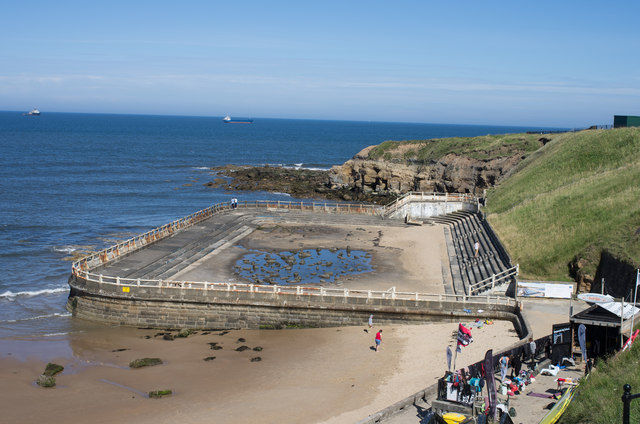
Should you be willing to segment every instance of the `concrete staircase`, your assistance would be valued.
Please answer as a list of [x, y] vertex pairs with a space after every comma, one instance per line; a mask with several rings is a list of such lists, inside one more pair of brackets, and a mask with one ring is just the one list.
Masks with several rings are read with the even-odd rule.
[[[434, 222], [446, 225], [445, 234], [455, 294], [470, 294], [470, 286], [512, 267], [511, 262], [503, 247], [486, 221], [480, 218], [479, 214], [461, 211], [433, 218]], [[474, 244], [477, 240], [480, 246], [477, 257], [475, 255]]]

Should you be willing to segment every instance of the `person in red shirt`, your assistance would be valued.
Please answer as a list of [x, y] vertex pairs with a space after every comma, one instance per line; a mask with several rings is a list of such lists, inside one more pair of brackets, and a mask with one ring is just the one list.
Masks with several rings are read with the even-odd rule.
[[375, 340], [375, 350], [377, 353], [380, 346], [382, 341], [381, 338], [382, 329], [381, 329], [376, 333]]

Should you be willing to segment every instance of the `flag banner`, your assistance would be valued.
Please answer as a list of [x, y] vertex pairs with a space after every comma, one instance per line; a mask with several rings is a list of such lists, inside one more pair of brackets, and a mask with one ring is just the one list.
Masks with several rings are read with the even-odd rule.
[[494, 377], [494, 372], [493, 359], [492, 348], [486, 352], [484, 363], [484, 376], [486, 384], [487, 390], [488, 403], [489, 411], [489, 416], [495, 419], [497, 400], [497, 390]]
[[586, 327], [584, 324], [580, 324], [578, 328], [578, 339], [580, 347], [582, 354], [582, 359], [583, 361], [587, 361], [586, 339]]
[[457, 339], [457, 351], [460, 352], [462, 346], [466, 346], [473, 342], [473, 338], [472, 338], [470, 330], [465, 327], [460, 323], [459, 324]]

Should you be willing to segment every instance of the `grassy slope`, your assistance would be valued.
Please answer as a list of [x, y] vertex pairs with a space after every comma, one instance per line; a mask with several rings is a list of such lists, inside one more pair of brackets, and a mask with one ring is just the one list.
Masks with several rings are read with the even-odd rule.
[[[505, 134], [503, 135], [491, 135], [475, 137], [457, 137], [438, 139], [398, 141], [385, 141], [370, 151], [368, 155], [370, 159], [399, 160], [408, 160], [426, 163], [437, 160], [450, 153], [462, 155], [481, 160], [511, 156], [518, 153], [525, 155], [533, 152], [541, 147], [540, 134]], [[558, 135], [545, 135], [546, 139], [552, 139]]]
[[594, 257], [596, 263], [601, 249], [607, 249], [619, 257], [640, 263], [640, 236], [634, 234], [640, 226], [640, 128], [619, 129], [562, 134], [523, 161], [514, 174], [488, 194], [489, 220], [506, 246], [514, 261], [520, 264], [522, 275], [527, 279], [568, 280], [568, 263], [577, 255]]
[[[632, 388], [631, 394], [640, 392], [640, 375], [637, 371], [640, 366], [640, 343], [635, 343], [630, 351], [608, 359], [606, 362], [601, 362], [586, 381], [580, 385], [574, 399], [565, 412], [559, 423], [563, 424], [586, 423], [601, 424], [622, 423], [622, 404], [621, 397], [623, 393], [622, 388], [624, 384], [630, 384]], [[640, 418], [640, 400], [631, 401], [630, 416], [632, 422], [637, 422]]]

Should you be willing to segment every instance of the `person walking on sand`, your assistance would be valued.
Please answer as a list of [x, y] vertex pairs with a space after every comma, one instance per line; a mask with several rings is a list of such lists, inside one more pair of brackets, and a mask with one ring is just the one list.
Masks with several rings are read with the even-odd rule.
[[378, 352], [380, 346], [382, 341], [381, 338], [382, 329], [381, 329], [376, 333], [375, 340], [375, 351]]
[[477, 257], [479, 252], [479, 242], [477, 241], [475, 241], [474, 246], [474, 257]]
[[374, 327], [373, 326], [373, 315], [370, 315], [368, 322], [369, 329], [370, 328]]

